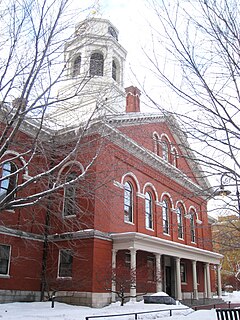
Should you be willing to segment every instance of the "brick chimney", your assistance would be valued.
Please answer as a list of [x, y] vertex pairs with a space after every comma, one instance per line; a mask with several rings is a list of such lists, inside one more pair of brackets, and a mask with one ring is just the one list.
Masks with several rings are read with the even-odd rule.
[[126, 97], [126, 111], [127, 113], [132, 112], [140, 112], [140, 97], [141, 93], [139, 89], [137, 87], [131, 86], [126, 88], [125, 87]]

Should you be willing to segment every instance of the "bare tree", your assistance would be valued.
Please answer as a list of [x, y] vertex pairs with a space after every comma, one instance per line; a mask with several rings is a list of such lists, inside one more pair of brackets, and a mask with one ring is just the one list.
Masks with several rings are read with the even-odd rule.
[[238, 290], [239, 284], [239, 267], [240, 263], [239, 246], [239, 234], [240, 230], [239, 225], [239, 219], [234, 215], [219, 217], [217, 221], [212, 225], [214, 243], [214, 249], [224, 255], [221, 265], [222, 281], [224, 287], [227, 285], [232, 285], [234, 289]]
[[[141, 297], [151, 291], [153, 284], [155, 289], [156, 281], [159, 281], [155, 273], [150, 282], [147, 276], [146, 278], [146, 273], [150, 271], [145, 267], [139, 267], [137, 271], [131, 269], [123, 263], [119, 263], [119, 264], [115, 269], [110, 265], [108, 270], [101, 270], [97, 276], [97, 279], [101, 286], [103, 286], [105, 290], [112, 293], [117, 296], [117, 299], [120, 300], [122, 307], [129, 299], [134, 298]], [[131, 294], [131, 289], [137, 289], [139, 293], [137, 293], [134, 295]], [[136, 284], [136, 276], [137, 280], [137, 287]], [[114, 283], [114, 286], [111, 285]]]
[[[149, 0], [148, 5], [154, 17], [149, 24], [151, 32], [151, 45], [144, 51], [147, 67], [150, 74], [142, 88], [152, 103], [163, 112], [176, 115], [182, 129], [189, 136], [192, 153], [186, 153], [186, 157], [194, 158], [202, 165], [205, 175], [210, 177], [215, 186], [220, 185], [220, 178], [223, 173], [228, 172], [228, 181], [223, 181], [232, 187], [232, 196], [226, 204], [231, 205], [231, 209], [238, 214], [239, 208], [236, 201], [236, 185], [239, 181], [240, 175], [239, 148], [239, 102], [240, 98], [239, 91], [239, 36], [240, 28], [238, 16], [239, 12], [239, 3], [235, 0], [230, 1], [224, 0], [201, 0], [187, 1]], [[153, 84], [158, 87], [157, 94], [151, 94], [149, 85]]]
[[[82, 89], [89, 79], [83, 79], [69, 96], [59, 97], [57, 93], [65, 78], [67, 62], [63, 55], [66, 40], [71, 40], [72, 29], [79, 15], [72, 13], [69, 0], [37, 1], [29, 1], [20, 2], [1, 2], [0, 9], [2, 36], [0, 42], [1, 57], [0, 62], [0, 93], [1, 97], [0, 110], [1, 133], [0, 138], [0, 156], [1, 178], [0, 211], [30, 206], [37, 203], [56, 191], [63, 190], [64, 185], [74, 183], [83, 177], [94, 161], [96, 154], [92, 157], [80, 173], [71, 180], [66, 181], [59, 179], [59, 173], [65, 164], [75, 158], [85, 135], [92, 115], [90, 114], [82, 129], [75, 133], [70, 148], [64, 148], [57, 158], [53, 153], [59, 145], [61, 138], [57, 138], [52, 129], [64, 129], [63, 124], [50, 123], [49, 114], [60, 105], [81, 94]], [[22, 180], [17, 179], [21, 174]], [[50, 134], [46, 134], [47, 130]]]

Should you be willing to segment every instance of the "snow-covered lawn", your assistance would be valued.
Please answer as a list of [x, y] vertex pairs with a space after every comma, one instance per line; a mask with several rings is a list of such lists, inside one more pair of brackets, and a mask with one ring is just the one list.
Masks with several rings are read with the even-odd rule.
[[[93, 308], [77, 306], [73, 306], [61, 303], [55, 303], [55, 307], [51, 309], [51, 302], [38, 302], [34, 303], [18, 303], [0, 304], [0, 319], [19, 320], [84, 320], [87, 316], [100, 315], [104, 315], [122, 313], [140, 312], [144, 311], [172, 309], [187, 308], [183, 305], [170, 306], [168, 305], [144, 304], [143, 302], [128, 303], [121, 307], [119, 303], [115, 303], [109, 306], [102, 308]], [[216, 313], [214, 309], [208, 310], [193, 311], [192, 309], [186, 310], [173, 310], [173, 314], [171, 318], [168, 311], [157, 313], [151, 313], [138, 315], [138, 319], [154, 319], [163, 318], [167, 320], [216, 320]], [[236, 303], [240, 303], [240, 291], [222, 297], [227, 301], [231, 301]], [[101, 318], [98, 320], [113, 320], [134, 320], [134, 315], [130, 316], [112, 317]]]

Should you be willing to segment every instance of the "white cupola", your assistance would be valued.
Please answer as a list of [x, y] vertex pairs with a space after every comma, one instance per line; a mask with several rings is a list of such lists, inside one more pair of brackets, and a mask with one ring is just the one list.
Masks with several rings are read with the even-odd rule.
[[[97, 18], [91, 18], [83, 21], [76, 25], [74, 36], [72, 40], [66, 43], [65, 48], [64, 55], [66, 66], [66, 72], [62, 82], [63, 84], [58, 94], [59, 99], [67, 98], [63, 106], [55, 112], [55, 116], [66, 119], [66, 111], [69, 122], [84, 121], [94, 113], [94, 117], [98, 117], [104, 114], [115, 114], [125, 112], [125, 92], [123, 84], [124, 78], [124, 68], [126, 56], [126, 50], [118, 43], [118, 31], [108, 20]], [[69, 100], [67, 99], [71, 96], [74, 97]]]

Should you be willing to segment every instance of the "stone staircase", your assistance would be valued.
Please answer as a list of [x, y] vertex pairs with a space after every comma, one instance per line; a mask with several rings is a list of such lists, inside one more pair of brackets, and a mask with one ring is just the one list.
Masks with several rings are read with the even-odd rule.
[[185, 299], [181, 301], [181, 303], [187, 306], [191, 307], [200, 306], [219, 305], [226, 304], [227, 306], [227, 302], [220, 298], [202, 298], [197, 300], [195, 299]]

